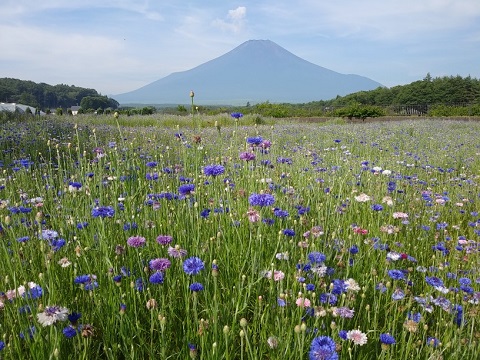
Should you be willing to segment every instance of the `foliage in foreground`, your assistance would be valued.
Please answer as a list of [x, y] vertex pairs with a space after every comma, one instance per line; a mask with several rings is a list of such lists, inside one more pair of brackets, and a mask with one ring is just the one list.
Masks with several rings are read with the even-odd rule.
[[464, 122], [433, 121], [342, 125], [282, 124], [271, 126], [200, 127], [213, 119], [200, 118], [194, 127], [129, 127], [49, 122], [3, 124], [0, 132], [3, 177], [0, 181], [0, 224], [1, 355], [7, 358], [118, 359], [148, 358], [175, 359], [327, 359], [405, 359], [474, 359], [480, 350], [478, 321], [479, 291], [479, 196], [480, 144], [476, 136], [480, 125]]

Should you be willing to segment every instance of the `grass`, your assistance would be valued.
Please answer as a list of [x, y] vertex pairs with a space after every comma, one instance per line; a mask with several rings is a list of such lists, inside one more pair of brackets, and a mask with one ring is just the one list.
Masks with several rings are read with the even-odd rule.
[[[1, 165], [0, 190], [0, 280], [1, 356], [5, 358], [58, 359], [188, 359], [312, 359], [321, 339], [325, 351], [342, 359], [475, 359], [479, 350], [479, 243], [480, 229], [478, 180], [480, 167], [479, 123], [457, 121], [431, 120], [352, 124], [336, 121], [316, 124], [279, 122], [247, 116], [235, 122], [226, 116], [208, 117], [197, 115], [193, 117], [151, 116], [114, 119], [109, 117], [78, 117], [75, 122], [51, 120], [25, 123], [4, 123], [0, 130]], [[270, 194], [275, 202], [263, 207], [252, 201], [252, 194]], [[221, 164], [223, 170], [213, 177], [204, 167]], [[381, 344], [380, 334], [391, 334], [395, 344]], [[157, 270], [151, 261], [159, 259], [170, 266]], [[200, 259], [202, 266], [184, 269], [193, 258]], [[242, 160], [244, 152], [256, 155], [254, 160]], [[45, 314], [50, 313], [53, 324], [45, 324]], [[333, 349], [324, 344], [327, 338], [335, 342]], [[62, 317], [60, 309], [66, 307], [69, 318]], [[368, 340], [356, 339], [354, 329]], [[181, 193], [188, 184], [192, 192]]]

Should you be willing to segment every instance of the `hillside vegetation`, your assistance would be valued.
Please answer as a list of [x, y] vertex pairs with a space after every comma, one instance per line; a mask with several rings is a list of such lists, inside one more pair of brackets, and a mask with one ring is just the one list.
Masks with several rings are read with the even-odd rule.
[[[244, 106], [205, 106], [195, 103], [195, 112], [210, 115], [232, 112], [239, 112], [277, 118], [294, 117], [311, 117], [326, 116], [362, 119], [390, 115], [457, 116], [480, 116], [480, 80], [472, 77], [450, 76], [432, 78], [428, 73], [424, 79], [407, 84], [389, 88], [383, 87], [368, 91], [362, 91], [343, 96], [338, 96], [334, 99], [295, 104], [289, 103], [272, 103], [268, 101], [252, 105], [248, 103]], [[95, 90], [66, 85], [49, 85], [14, 79], [4, 78], [0, 80], [0, 100], [8, 102], [16, 102], [34, 106], [43, 110], [58, 108], [66, 109], [75, 105], [81, 105], [80, 113], [119, 108], [119, 112], [127, 115], [138, 114], [151, 114], [156, 108], [151, 106], [142, 109], [120, 108], [116, 100], [101, 95]], [[187, 115], [191, 113], [190, 108], [181, 104], [171, 107], [158, 104], [156, 111], [168, 114]]]

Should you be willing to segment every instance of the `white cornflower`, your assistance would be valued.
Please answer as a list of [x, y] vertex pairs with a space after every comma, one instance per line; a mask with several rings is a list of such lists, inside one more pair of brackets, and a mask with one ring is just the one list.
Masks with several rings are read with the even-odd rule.
[[40, 324], [45, 327], [53, 324], [58, 321], [64, 321], [68, 319], [69, 310], [66, 308], [58, 306], [50, 306], [45, 308], [45, 311], [37, 314], [37, 318]]

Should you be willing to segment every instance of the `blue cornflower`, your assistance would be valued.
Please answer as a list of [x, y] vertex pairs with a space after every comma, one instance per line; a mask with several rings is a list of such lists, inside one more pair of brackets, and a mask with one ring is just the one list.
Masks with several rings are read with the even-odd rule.
[[314, 264], [317, 263], [321, 263], [325, 262], [326, 258], [326, 257], [323, 253], [317, 252], [312, 252], [308, 254], [307, 257], [310, 262]]
[[193, 184], [185, 184], [183, 185], [182, 185], [178, 188], [179, 194], [184, 196], [189, 195], [195, 190], [195, 185]]
[[288, 211], [277, 208], [275, 209], [274, 210], [274, 215], [280, 218], [284, 218], [289, 216], [289, 215]]
[[69, 325], [63, 329], [62, 332], [66, 338], [70, 338], [74, 337], [77, 333], [77, 331], [73, 326]]
[[90, 291], [96, 289], [98, 286], [98, 282], [96, 281], [92, 281], [89, 283], [85, 284], [84, 288], [86, 291]]
[[392, 279], [397, 280], [401, 280], [405, 278], [405, 274], [401, 270], [393, 269], [388, 271], [388, 274]]
[[158, 271], [156, 272], [150, 276], [149, 281], [150, 283], [157, 284], [162, 284], [164, 281], [164, 276], [162, 272], [160, 271]]
[[110, 218], [114, 216], [115, 212], [114, 208], [111, 206], [98, 206], [94, 208], [93, 207], [91, 214], [93, 217], [108, 218], [106, 217]]
[[286, 302], [285, 300], [281, 298], [277, 298], [277, 305], [281, 307], [285, 307], [286, 306]]
[[426, 275], [425, 280], [427, 283], [428, 284], [435, 287], [443, 287], [444, 285], [443, 281], [437, 277], [432, 276], [432, 277], [427, 276]]
[[332, 282], [332, 288], [331, 292], [336, 295], [339, 295], [346, 292], [347, 290], [347, 285], [344, 280], [338, 279], [334, 279]]
[[263, 140], [261, 136], [257, 136], [255, 137], [247, 137], [246, 141], [248, 144], [255, 145], [259, 145], [261, 144]]
[[23, 237], [17, 238], [17, 241], [22, 243], [27, 241], [31, 238], [29, 236], [25, 236]]
[[69, 320], [71, 324], [75, 325], [77, 322], [81, 317], [81, 313], [72, 312], [72, 313], [68, 315], [68, 320]]
[[463, 277], [458, 279], [458, 283], [461, 285], [470, 285], [471, 283], [471, 279]]
[[196, 257], [190, 257], [185, 260], [183, 264], [183, 268], [184, 272], [188, 275], [195, 275], [199, 273], [200, 271], [204, 269], [204, 264], [202, 260], [200, 258]]
[[391, 335], [387, 333], [382, 333], [379, 338], [381, 343], [383, 344], [390, 345], [395, 344], [396, 342], [395, 338]]
[[239, 118], [243, 117], [243, 114], [239, 112], [233, 112], [232, 114], [231, 112], [231, 117], [232, 117], [238, 120]]
[[223, 174], [225, 170], [224, 166], [220, 165], [206, 165], [203, 170], [205, 175], [208, 176], [217, 176]]
[[320, 302], [323, 303], [328, 303], [331, 305], [335, 305], [337, 302], [337, 296], [331, 293], [322, 293], [319, 298]]
[[371, 207], [372, 210], [377, 211], [381, 211], [383, 210], [383, 206], [379, 204], [373, 204]]
[[309, 212], [310, 211], [310, 207], [304, 207], [300, 206], [298, 207], [297, 208], [297, 213], [300, 217], [301, 216]]
[[420, 323], [421, 317], [421, 313], [419, 312], [416, 313], [408, 312], [407, 316], [409, 320], [412, 320], [418, 323], [419, 321]]
[[147, 181], [148, 180], [150, 181], [154, 180], [152, 181], [158, 180], [159, 176], [157, 172], [153, 172], [155, 173], [147, 173], [145, 177]]
[[135, 282], [135, 286], [136, 290], [141, 292], [142, 291], [144, 290], [144, 282], [142, 278], [137, 278]]
[[66, 243], [67, 242], [63, 239], [54, 239], [50, 241], [50, 246], [51, 246], [53, 251], [55, 252], [61, 249]]
[[336, 351], [336, 345], [333, 339], [327, 336], [321, 336], [313, 339], [310, 347], [309, 356], [309, 360], [338, 360], [338, 354]]
[[193, 283], [189, 286], [189, 288], [190, 290], [194, 292], [198, 292], [203, 290], [204, 288], [202, 284], [197, 282]]
[[249, 204], [252, 206], [259, 206], [263, 207], [268, 206], [272, 206], [275, 202], [275, 198], [273, 195], [269, 194], [262, 194], [252, 193], [249, 197]]
[[358, 253], [359, 251], [359, 249], [357, 245], [352, 245], [354, 246], [350, 247], [349, 252], [354, 255]]
[[0, 341], [0, 351], [2, 351], [5, 347], [6, 346], [4, 342], [2, 341]]
[[88, 222], [78, 222], [76, 226], [78, 230], [84, 229], [88, 226]]
[[74, 283], [79, 284], [83, 284], [87, 283], [91, 281], [91, 276], [89, 275], [81, 275], [79, 276], [78, 276], [74, 279]]
[[345, 330], [340, 330], [338, 334], [339, 336], [342, 340], [346, 340], [348, 339], [347, 334], [348, 332]]
[[27, 290], [27, 292], [23, 295], [27, 298], [32, 299], [36, 299], [42, 297], [43, 293], [43, 290], [41, 286], [37, 285]]
[[155, 161], [150, 161], [146, 163], [146, 166], [152, 168], [157, 166], [159, 164]]
[[292, 229], [284, 229], [283, 232], [284, 235], [292, 237], [295, 235], [295, 231]]
[[52, 230], [44, 229], [46, 230], [42, 230], [41, 237], [41, 239], [46, 240], [50, 240], [54, 239], [58, 237], [58, 232]]
[[206, 219], [206, 217], [207, 219], [211, 211], [210, 209], [203, 209], [200, 214], [201, 217]]
[[305, 289], [308, 291], [314, 291], [315, 289], [315, 285], [310, 283], [308, 284], [306, 284]]
[[392, 299], [395, 300], [400, 300], [404, 298], [405, 296], [405, 294], [403, 290], [399, 288], [398, 288], [396, 289], [395, 289], [392, 295]]
[[426, 341], [427, 345], [435, 348], [440, 345], [440, 340], [434, 337], [428, 337]]

